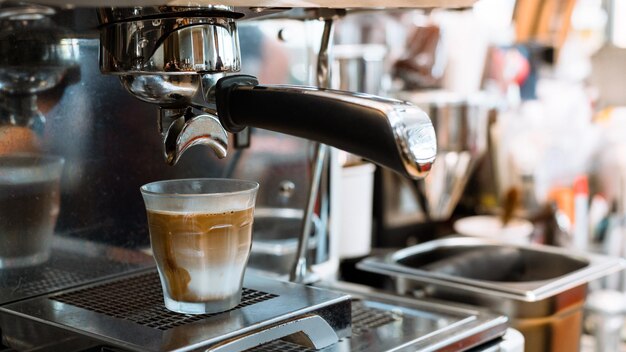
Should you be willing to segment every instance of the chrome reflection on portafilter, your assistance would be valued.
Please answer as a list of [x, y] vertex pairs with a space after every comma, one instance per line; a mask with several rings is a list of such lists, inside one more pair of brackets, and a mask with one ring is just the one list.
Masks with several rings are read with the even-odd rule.
[[55, 12], [52, 8], [30, 4], [11, 2], [3, 2], [0, 7], [0, 124], [9, 124], [32, 128], [37, 131], [41, 131], [45, 120], [37, 105], [37, 94], [57, 86], [64, 78], [71, 67], [77, 66], [78, 48], [76, 41], [63, 29], [54, 24], [50, 18]]
[[186, 149], [194, 145], [202, 144], [210, 146], [221, 159], [226, 156], [228, 137], [217, 118], [214, 105], [204, 95], [223, 73], [239, 71], [240, 65], [240, 52], [234, 17], [241, 17], [232, 8], [223, 6], [185, 7], [164, 7], [106, 8], [99, 10], [99, 19], [102, 24], [101, 33], [100, 68], [103, 73], [119, 75], [121, 83], [132, 95], [145, 102], [156, 104], [160, 107], [158, 126], [163, 138], [165, 160], [170, 164], [175, 164]]
[[240, 70], [240, 56], [236, 20], [245, 15], [234, 8], [222, 6], [200, 7], [153, 7], [125, 9], [109, 8], [100, 10], [101, 32], [101, 53], [100, 66], [103, 73], [119, 75], [123, 86], [132, 94], [141, 100], [160, 105], [159, 127], [163, 137], [166, 162], [174, 165], [182, 153], [191, 146], [201, 144], [210, 146], [218, 157], [225, 157], [228, 141], [226, 131], [237, 132], [248, 126], [267, 129], [322, 142], [362, 156], [406, 176], [417, 178], [425, 176], [434, 161], [436, 153], [436, 141], [433, 127], [427, 115], [417, 107], [404, 102], [355, 93], [296, 86], [260, 86], [254, 77], [242, 75], [226, 75]]

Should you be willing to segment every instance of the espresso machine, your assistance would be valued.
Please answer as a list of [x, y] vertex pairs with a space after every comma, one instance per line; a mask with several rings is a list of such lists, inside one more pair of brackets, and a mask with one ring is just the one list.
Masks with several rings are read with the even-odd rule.
[[[205, 2], [111, 1], [94, 6], [91, 2], [46, 0], [36, 3], [0, 2], [0, 86], [2, 115], [0, 119], [0, 183], [18, 180], [28, 189], [32, 165], [19, 160], [22, 155], [54, 155], [62, 169], [53, 201], [54, 235], [40, 238], [45, 255], [19, 261], [7, 254], [0, 263], [0, 351], [42, 350], [85, 351], [309, 351], [466, 350], [513, 351], [521, 348], [514, 332], [507, 333], [507, 317], [472, 308], [398, 297], [351, 284], [320, 282], [308, 286], [300, 283], [309, 266], [302, 257], [294, 267], [293, 283], [247, 273], [241, 304], [232, 310], [218, 314], [188, 315], [170, 312], [164, 308], [158, 276], [148, 250], [146, 222], [138, 190], [140, 185], [157, 179], [195, 177], [247, 177], [269, 185], [260, 195], [260, 203], [310, 209], [321, 163], [310, 166], [306, 139], [316, 141], [314, 159], [320, 161], [326, 145], [354, 153], [412, 180], [426, 176], [436, 158], [436, 138], [429, 116], [416, 106], [402, 101], [362, 94], [328, 89], [333, 21], [369, 7], [469, 6], [473, 0], [364, 2], [352, 1], [235, 1]], [[0, 203], [15, 197], [16, 191], [0, 187]], [[38, 221], [23, 208], [16, 217], [30, 223]], [[50, 174], [38, 164], [34, 175]], [[291, 64], [288, 53], [299, 61]], [[257, 76], [277, 84], [265, 84]]]

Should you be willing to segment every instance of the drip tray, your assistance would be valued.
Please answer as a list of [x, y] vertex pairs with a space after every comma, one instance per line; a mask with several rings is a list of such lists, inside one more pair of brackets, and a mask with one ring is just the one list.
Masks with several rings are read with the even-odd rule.
[[[352, 307], [352, 337], [342, 339], [339, 343], [321, 350], [325, 352], [404, 351], [451, 351], [482, 350], [479, 346], [491, 343], [504, 335], [508, 326], [508, 320], [505, 316], [489, 313], [480, 309], [430, 300], [418, 300], [394, 295], [374, 290], [368, 287], [340, 282], [319, 283], [318, 286], [350, 294], [353, 298]], [[310, 352], [313, 350], [284, 341], [275, 341], [247, 352]]]
[[[43, 345], [54, 346], [54, 350], [81, 351], [186, 351], [309, 352], [319, 350], [328, 352], [468, 350], [497, 339], [506, 332], [507, 318], [475, 309], [430, 301], [421, 301], [373, 291], [357, 286], [335, 282], [320, 289], [247, 275], [241, 304], [232, 310], [217, 314], [195, 315], [177, 314], [164, 308], [158, 275], [154, 270], [0, 307], [0, 329], [9, 346], [18, 350], [32, 349]], [[312, 342], [302, 338], [301, 330]], [[62, 340], [69, 344], [59, 345]]]
[[[349, 339], [353, 340], [372, 331], [382, 327], [402, 320], [402, 314], [398, 311], [391, 311], [368, 307], [366, 302], [357, 299], [352, 301], [352, 307], [351, 311], [352, 321], [352, 336], [339, 342], [339, 344], [327, 347], [323, 351], [349, 351], [345, 349], [345, 342]], [[276, 340], [248, 350], [245, 352], [313, 352], [316, 350], [285, 340]]]
[[[201, 349], [208, 351], [228, 351], [243, 350], [287, 336], [306, 336], [310, 347], [318, 349], [326, 347], [350, 335], [350, 296], [311, 287], [246, 275], [242, 303], [230, 311], [215, 314], [189, 315], [171, 312], [164, 307], [159, 277], [155, 270], [23, 301], [0, 307], [0, 329], [5, 337], [19, 336], [22, 341], [29, 338], [23, 331], [36, 331], [37, 336], [54, 336], [54, 333], [44, 334], [46, 328], [67, 331], [102, 344], [127, 350], [146, 351], [183, 351]], [[41, 344], [54, 341], [38, 341]]]
[[[323, 352], [406, 351], [465, 351], [495, 340], [504, 334], [507, 328], [506, 317], [488, 314], [474, 310], [468, 310], [453, 306], [443, 306], [437, 302], [415, 303], [399, 297], [380, 297], [360, 298], [352, 300], [352, 335], [331, 346], [322, 349]], [[248, 350], [245, 352], [314, 352], [315, 350], [289, 341], [276, 340]]]

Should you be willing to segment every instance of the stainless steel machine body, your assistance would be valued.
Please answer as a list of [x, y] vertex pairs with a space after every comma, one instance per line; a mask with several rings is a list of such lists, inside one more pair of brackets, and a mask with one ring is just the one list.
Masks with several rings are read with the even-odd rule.
[[[211, 351], [311, 351], [315, 349], [326, 351], [407, 351], [462, 350], [492, 348], [491, 342], [503, 336], [507, 327], [507, 318], [466, 307], [452, 307], [444, 303], [416, 301], [345, 285], [325, 285], [323, 290], [251, 276], [247, 276], [241, 305], [231, 311], [218, 314], [193, 316], [169, 312], [162, 306], [159, 280], [156, 272], [151, 270], [140, 273], [14, 303], [0, 308], [0, 322], [11, 345], [26, 348], [36, 345], [69, 350], [80, 350], [86, 347], [103, 346], [115, 350], [134, 351], [196, 350]], [[58, 328], [67, 335], [66, 339], [59, 339]], [[31, 319], [35, 314], [38, 318], [36, 322]]]

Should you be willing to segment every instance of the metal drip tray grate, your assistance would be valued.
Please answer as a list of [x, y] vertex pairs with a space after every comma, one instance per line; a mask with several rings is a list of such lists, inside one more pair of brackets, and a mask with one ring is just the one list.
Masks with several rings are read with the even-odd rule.
[[[24, 341], [39, 340], [41, 346], [55, 344], [60, 337], [58, 332], [63, 332], [82, 341], [99, 344], [126, 351], [166, 351], [211, 350], [224, 347], [233, 350], [242, 351], [257, 344], [301, 331], [325, 345], [346, 337], [350, 334], [350, 315], [351, 299], [347, 294], [261, 277], [248, 272], [244, 279], [244, 287], [241, 304], [228, 312], [213, 314], [189, 315], [172, 312], [165, 308], [160, 280], [156, 270], [151, 269], [132, 274], [8, 304], [0, 307], [0, 327], [3, 336], [19, 338]], [[24, 335], [26, 330], [36, 332], [31, 336]], [[29, 330], [32, 324], [40, 331]]]
[[39, 295], [52, 293], [58, 291], [133, 272], [154, 266], [154, 262], [152, 258], [144, 254], [131, 250], [91, 243], [86, 241], [69, 239], [58, 236], [54, 238], [54, 245], [49, 259], [42, 264], [26, 267], [0, 269], [0, 305], [2, 305]]
[[401, 319], [402, 315], [401, 313], [392, 312], [369, 307], [368, 307], [359, 300], [352, 300], [352, 335], [360, 335], [368, 331], [388, 324]]
[[[352, 325], [352, 336], [358, 336], [377, 328], [402, 319], [402, 313], [398, 312], [391, 312], [366, 306], [361, 300], [353, 300], [351, 305]], [[276, 340], [269, 343], [247, 350], [246, 352], [314, 352], [315, 350], [298, 344], [283, 340]]]
[[[49, 299], [54, 300], [116, 318], [128, 320], [141, 325], [160, 330], [166, 330], [197, 321], [222, 313], [195, 315], [189, 315], [172, 312], [166, 309], [163, 303], [163, 296], [160, 281], [157, 273], [151, 272], [119, 280], [49, 297]], [[244, 288], [242, 294], [242, 302], [234, 310], [278, 297], [277, 295], [255, 290]]]
[[[68, 271], [61, 269], [50, 267], [45, 267], [33, 278], [36, 275], [22, 276], [10, 279], [15, 282], [14, 291], [28, 296], [40, 294], [48, 292], [53, 289], [70, 286], [87, 280], [89, 277], [81, 273]], [[6, 281], [10, 281], [8, 277]], [[16, 277], [15, 273], [13, 276]]]

